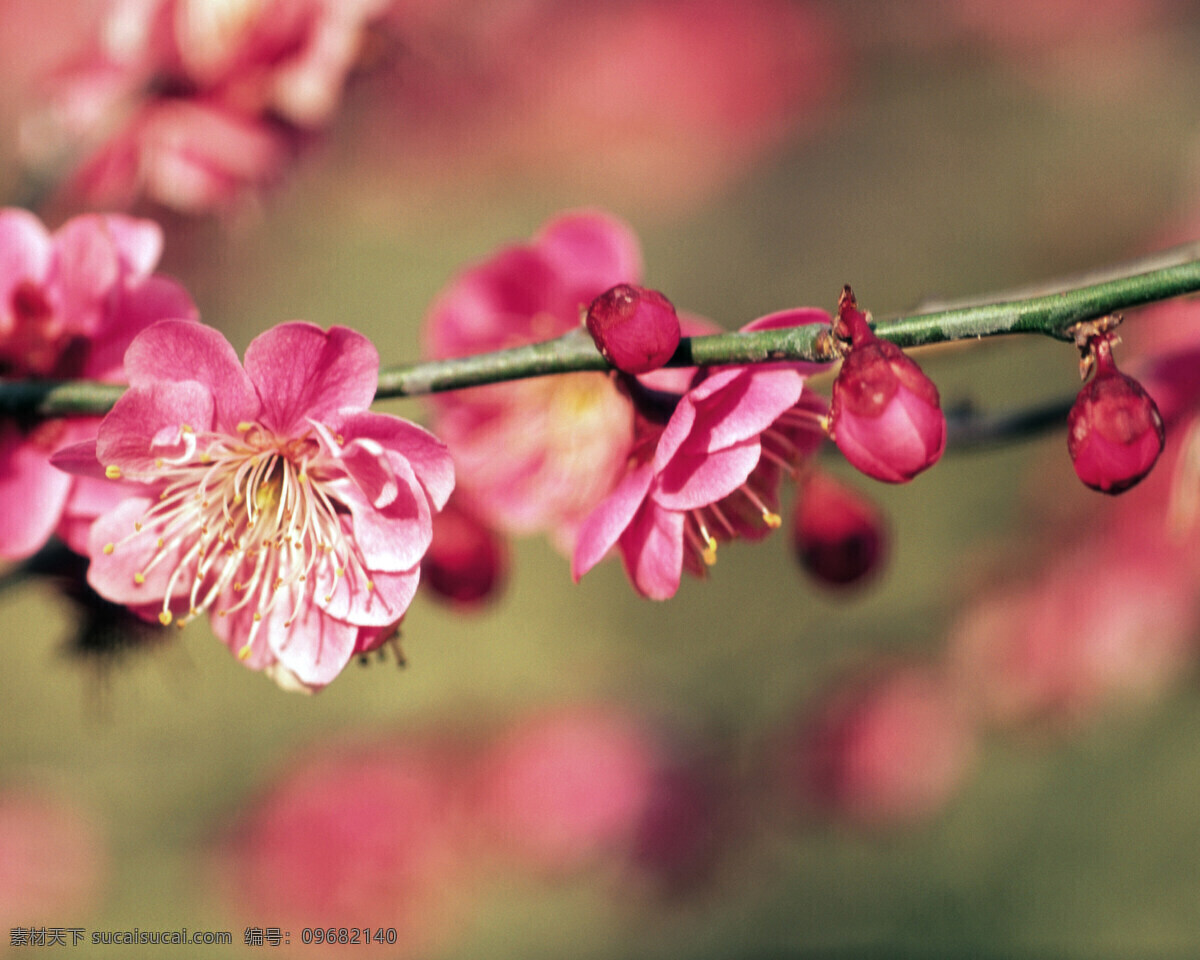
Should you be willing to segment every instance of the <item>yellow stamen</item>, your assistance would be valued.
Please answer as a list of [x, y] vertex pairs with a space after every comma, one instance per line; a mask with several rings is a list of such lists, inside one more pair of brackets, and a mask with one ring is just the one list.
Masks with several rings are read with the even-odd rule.
[[165, 610], [159, 613], [158, 618], [161, 624], [165, 626], [170, 625], [173, 618], [170, 612]]
[[103, 553], [106, 555], [110, 555], [114, 552], [115, 548], [115, 544], [110, 542], [105, 544], [103, 548]]
[[782, 522], [781, 517], [777, 514], [769, 510], [764, 510], [762, 515], [765, 523], [769, 528], [776, 529], [780, 527]]
[[253, 424], [249, 422], [240, 422], [235, 429], [240, 433], [244, 433], [249, 431], [253, 426]]
[[145, 576], [140, 572], [136, 572], [133, 576], [134, 582], [139, 585], [145, 584]]
[[118, 465], [109, 465], [105, 467], [105, 476], [109, 479], [119, 479], [121, 476], [121, 471]]

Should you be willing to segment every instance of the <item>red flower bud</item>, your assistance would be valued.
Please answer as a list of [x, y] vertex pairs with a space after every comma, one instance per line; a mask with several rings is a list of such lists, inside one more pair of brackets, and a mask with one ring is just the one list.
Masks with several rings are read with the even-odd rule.
[[1079, 478], [1085, 485], [1102, 492], [1115, 495], [1129, 489], [1149, 473], [1163, 450], [1165, 437], [1163, 421], [1154, 401], [1137, 381], [1118, 370], [1111, 354], [1112, 334], [1092, 338], [1088, 345], [1096, 367], [1095, 375], [1080, 391], [1068, 416], [1068, 450]]
[[822, 473], [814, 472], [803, 485], [794, 516], [793, 545], [798, 560], [805, 570], [821, 583], [836, 587], [858, 583], [879, 569], [886, 553], [886, 527], [882, 516], [874, 505], [851, 488]]
[[625, 373], [634, 374], [646, 373], [661, 367], [670, 359], [679, 343], [681, 335], [679, 319], [672, 303], [662, 293], [622, 283], [599, 295], [588, 308], [586, 319], [587, 327], [597, 347], [607, 361]]
[[866, 315], [858, 310], [851, 289], [844, 289], [833, 331], [840, 340], [849, 342], [849, 349], [833, 386], [829, 418], [830, 434], [846, 458], [861, 471], [874, 478], [890, 483], [905, 483], [940, 459], [946, 444], [946, 424], [937, 389], [914, 362], [895, 345], [877, 338], [868, 325]]
[[422, 584], [454, 606], [467, 607], [480, 604], [501, 588], [507, 571], [507, 552], [500, 536], [452, 498], [441, 512], [433, 517], [433, 540], [422, 561]]

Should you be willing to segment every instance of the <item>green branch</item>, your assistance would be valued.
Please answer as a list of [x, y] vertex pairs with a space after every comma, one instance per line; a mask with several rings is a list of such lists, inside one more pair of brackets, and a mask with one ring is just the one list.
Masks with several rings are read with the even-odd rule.
[[[876, 324], [876, 333], [904, 348], [1008, 334], [1035, 333], [1070, 342], [1069, 328], [1080, 321], [1200, 291], [1200, 258], [1046, 294], [944, 309], [891, 319]], [[381, 370], [376, 399], [415, 396], [537, 376], [609, 369], [585, 332], [581, 328], [553, 340], [496, 352]], [[828, 326], [811, 325], [750, 333], [728, 333], [683, 339], [669, 366], [704, 366], [788, 360], [825, 363], [837, 358]], [[0, 414], [29, 417], [106, 413], [123, 390], [119, 386], [92, 382], [0, 381]]]

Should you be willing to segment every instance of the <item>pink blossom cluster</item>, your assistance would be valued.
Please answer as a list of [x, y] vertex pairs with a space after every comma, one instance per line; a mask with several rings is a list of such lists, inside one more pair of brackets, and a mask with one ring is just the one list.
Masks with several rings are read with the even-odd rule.
[[[655, 599], [672, 597], [685, 570], [700, 576], [714, 563], [720, 542], [759, 538], [783, 523], [778, 512], [782, 480], [813, 474], [812, 454], [828, 434], [860, 471], [889, 482], [906, 482], [941, 457], [946, 429], [935, 386], [897, 348], [875, 337], [847, 288], [839, 308], [839, 322], [818, 308], [787, 309], [743, 326], [744, 333], [814, 324], [831, 327], [846, 357], [830, 403], [805, 385], [820, 365], [786, 362], [695, 369], [662, 367], [677, 346], [680, 335], [715, 331], [709, 322], [682, 315], [660, 293], [640, 287], [642, 267], [637, 241], [627, 226], [597, 211], [558, 216], [529, 243], [511, 246], [459, 275], [436, 301], [427, 319], [428, 354], [436, 358], [456, 357], [568, 336], [585, 322], [598, 348], [619, 372], [550, 377], [464, 390], [434, 398], [435, 430], [446, 439], [457, 464], [460, 494], [485, 521], [507, 533], [545, 532], [571, 559], [576, 580], [615, 550], [639, 594]], [[867, 543], [856, 575], [821, 578], [844, 583], [870, 571], [878, 555], [879, 530], [864, 530], [874, 516], [847, 497], [824, 501], [856, 521], [842, 526], [841, 544]], [[806, 524], [798, 532], [804, 554], [819, 535]], [[825, 530], [822, 550], [837, 550]]]
[[17, 560], [37, 552], [54, 532], [89, 559], [87, 582], [105, 603], [122, 605], [153, 622], [182, 624], [207, 611], [217, 634], [249, 667], [266, 671], [285, 687], [316, 690], [331, 681], [354, 655], [377, 649], [393, 635], [417, 588], [423, 558], [433, 539], [433, 517], [446, 503], [454, 484], [453, 466], [442, 442], [408, 420], [371, 412], [380, 361], [372, 343], [350, 329], [289, 322], [262, 334], [248, 348], [244, 366], [222, 334], [197, 322], [195, 305], [176, 282], [153, 272], [162, 247], [161, 231], [151, 222], [113, 215], [76, 217], [52, 234], [26, 211], [0, 211], [0, 361], [7, 376], [34, 380], [84, 378], [130, 383], [108, 416], [42, 420], [29, 416], [6, 419], [0, 439], [0, 483], [7, 505], [0, 518], [0, 554]]
[[323, 126], [335, 109], [346, 77], [358, 57], [366, 26], [381, 14], [388, 0], [107, 0], [99, 26], [88, 45], [46, 80], [48, 108], [25, 123], [25, 151], [34, 161], [81, 149], [89, 155], [73, 176], [67, 190], [86, 205], [124, 207], [143, 197], [179, 211], [194, 212], [225, 206], [248, 190], [272, 183], [309, 133]]

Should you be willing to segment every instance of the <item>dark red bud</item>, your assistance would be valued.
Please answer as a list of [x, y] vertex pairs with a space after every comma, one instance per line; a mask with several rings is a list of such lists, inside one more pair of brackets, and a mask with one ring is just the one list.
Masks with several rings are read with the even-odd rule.
[[507, 551], [500, 535], [486, 525], [473, 514], [461, 507], [452, 499], [441, 512], [433, 518], [433, 538], [429, 549], [422, 560], [422, 584], [453, 605], [463, 607], [475, 606], [484, 602], [501, 588], [507, 572]]
[[1118, 370], [1111, 356], [1111, 344], [1105, 340], [1093, 344], [1096, 361], [1096, 374], [1080, 391], [1068, 416], [1068, 450], [1079, 478], [1085, 485], [1113, 496], [1134, 486], [1150, 472], [1163, 449], [1165, 440], [1164, 425], [1156, 404], [1137, 381]]
[[621, 371], [632, 374], [646, 373], [661, 367], [669, 360], [678, 346], [681, 336], [680, 323], [673, 304], [662, 293], [622, 283], [599, 295], [587, 309], [586, 325], [597, 347], [606, 360]]
[[822, 473], [814, 472], [803, 485], [794, 516], [793, 545], [797, 558], [805, 570], [822, 584], [838, 587], [857, 583], [879, 570], [885, 557], [887, 544], [886, 525], [880, 512], [872, 503], [851, 488]]

